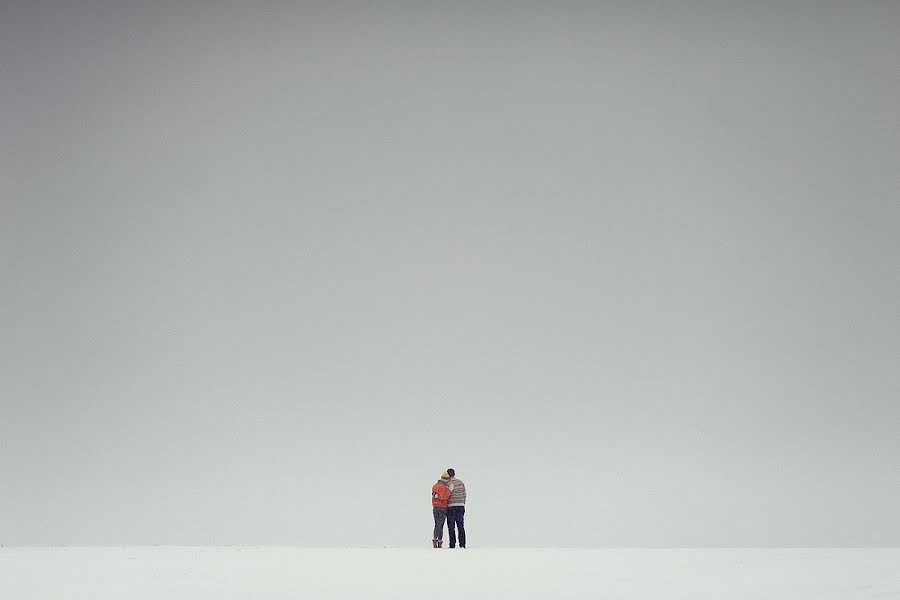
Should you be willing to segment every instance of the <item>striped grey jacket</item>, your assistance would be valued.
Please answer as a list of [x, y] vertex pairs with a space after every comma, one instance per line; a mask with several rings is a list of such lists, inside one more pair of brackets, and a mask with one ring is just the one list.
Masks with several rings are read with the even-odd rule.
[[451, 494], [448, 502], [448, 506], [465, 506], [466, 500], [466, 489], [463, 481], [454, 477], [450, 479], [449, 487]]

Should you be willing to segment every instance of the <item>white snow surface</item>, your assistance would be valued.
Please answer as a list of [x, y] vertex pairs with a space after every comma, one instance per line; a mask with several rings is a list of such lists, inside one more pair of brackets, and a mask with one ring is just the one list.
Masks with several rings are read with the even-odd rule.
[[756, 599], [900, 599], [900, 548], [868, 549], [522, 549], [493, 548], [446, 549], [415, 548], [171, 547], [24, 547], [0, 548], [0, 598], [7, 600], [189, 599], [193, 600], [335, 598], [394, 599], [398, 600], [445, 596], [453, 589], [462, 592], [458, 597], [474, 599], [525, 598], [581, 598], [727, 600]]

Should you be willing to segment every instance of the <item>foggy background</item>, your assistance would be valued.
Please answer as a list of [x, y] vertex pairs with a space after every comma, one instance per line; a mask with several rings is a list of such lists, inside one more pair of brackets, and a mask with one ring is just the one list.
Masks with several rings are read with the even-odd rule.
[[900, 4], [893, 2], [376, 3], [0, 2], [0, 544], [269, 544], [378, 546], [427, 544], [431, 531], [430, 488], [443, 469], [454, 466], [469, 489], [467, 524], [470, 546], [900, 545], [900, 383], [898, 379], [900, 84]]

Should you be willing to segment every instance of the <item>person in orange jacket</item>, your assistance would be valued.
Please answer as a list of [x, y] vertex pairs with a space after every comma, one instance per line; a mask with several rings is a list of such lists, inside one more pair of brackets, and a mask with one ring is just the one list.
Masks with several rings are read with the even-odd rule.
[[451, 495], [451, 492], [448, 486], [450, 479], [449, 475], [446, 471], [441, 474], [441, 478], [432, 486], [432, 501], [434, 521], [433, 544], [433, 548], [442, 548], [444, 523], [447, 517], [448, 509], [448, 502]]

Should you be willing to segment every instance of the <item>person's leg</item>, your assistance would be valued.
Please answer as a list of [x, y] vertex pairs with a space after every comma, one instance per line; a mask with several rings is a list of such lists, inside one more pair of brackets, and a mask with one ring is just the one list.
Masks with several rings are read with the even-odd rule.
[[442, 540], [444, 524], [447, 517], [446, 509], [435, 507], [433, 508], [434, 522], [433, 541], [438, 542]]
[[437, 549], [437, 544], [439, 529], [439, 518], [438, 509], [435, 507], [433, 507], [433, 518], [434, 522], [433, 533], [433, 547]]
[[456, 507], [449, 507], [447, 515], [448, 530], [449, 536], [449, 548], [455, 548], [457, 541], [455, 527], [455, 523]]
[[462, 507], [457, 507], [458, 511], [456, 517], [456, 522], [458, 529], [459, 545], [462, 549], [466, 547], [466, 536], [464, 524], [465, 506], [460, 506]]

